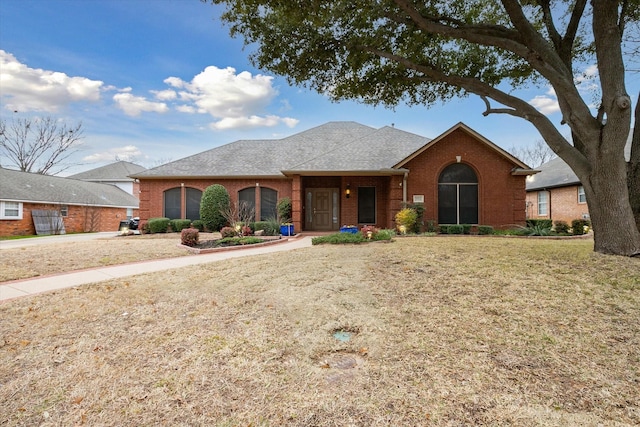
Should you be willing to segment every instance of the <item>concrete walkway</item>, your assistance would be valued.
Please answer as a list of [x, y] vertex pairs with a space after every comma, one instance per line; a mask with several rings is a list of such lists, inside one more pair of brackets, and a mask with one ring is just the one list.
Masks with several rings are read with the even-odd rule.
[[[92, 283], [141, 274], [167, 270], [235, 258], [291, 250], [311, 246], [311, 236], [293, 238], [281, 243], [237, 250], [220, 251], [203, 254], [149, 261], [136, 262], [127, 264], [96, 268], [29, 279], [24, 279], [0, 283], [0, 302], [16, 298]], [[22, 244], [13, 243], [19, 241], [1, 241], [0, 249], [7, 249], [11, 247], [29, 246], [35, 244], [58, 243], [62, 241], [73, 241], [72, 239], [85, 239], [111, 237], [114, 233], [92, 233], [88, 235], [55, 236], [29, 239], [20, 239]], [[44, 242], [40, 239], [49, 239]], [[41, 242], [30, 242], [39, 240]]]

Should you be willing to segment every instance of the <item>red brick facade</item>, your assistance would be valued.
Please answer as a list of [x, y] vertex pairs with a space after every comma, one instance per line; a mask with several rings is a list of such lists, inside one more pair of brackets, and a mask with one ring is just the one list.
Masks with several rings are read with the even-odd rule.
[[[67, 215], [62, 217], [64, 224], [66, 233], [97, 232], [118, 231], [120, 220], [127, 220], [127, 208], [122, 208], [100, 207], [87, 206], [67, 205]], [[52, 210], [61, 211], [61, 205], [51, 205], [43, 204], [23, 203], [22, 219], [18, 220], [8, 219], [4, 219], [0, 220], [0, 235], [4, 236], [21, 235], [35, 235], [36, 233], [31, 213], [32, 210]], [[135, 209], [132, 215], [137, 216], [138, 213]]]
[[[524, 224], [526, 212], [525, 175], [513, 175], [513, 170], [517, 165], [506, 155], [464, 129], [458, 128], [447, 134], [396, 170], [385, 171], [376, 175], [358, 176], [304, 176], [296, 175], [280, 179], [270, 178], [238, 179], [140, 178], [140, 216], [142, 220], [164, 216], [164, 192], [173, 188], [195, 188], [203, 191], [208, 185], [221, 184], [227, 189], [234, 204], [238, 202], [238, 191], [250, 187], [274, 189], [278, 194], [278, 199], [289, 196], [292, 200], [293, 220], [296, 231], [305, 231], [306, 199], [309, 189], [321, 188], [339, 192], [338, 210], [339, 218], [333, 219], [332, 229], [337, 230], [342, 225], [364, 225], [358, 223], [358, 189], [364, 187], [375, 187], [375, 226], [382, 228], [395, 228], [394, 216], [402, 207], [403, 198], [406, 193], [406, 201], [412, 204], [414, 195], [424, 196], [425, 215], [424, 220], [438, 222], [438, 180], [443, 169], [456, 162], [464, 163], [472, 168], [478, 179], [478, 224], [506, 228]], [[185, 218], [185, 191], [182, 191], [182, 218]], [[260, 212], [259, 201], [259, 191], [256, 191], [256, 212]], [[351, 193], [348, 199], [345, 193], [348, 185]], [[404, 169], [408, 170], [405, 183]]]
[[550, 188], [546, 190], [547, 196], [547, 205], [546, 214], [540, 215], [538, 209], [538, 195], [540, 191], [531, 191], [527, 193], [527, 217], [533, 219], [550, 219], [553, 221], [564, 221], [570, 224], [573, 219], [589, 219], [589, 211], [586, 201], [579, 202], [579, 193], [580, 186], [576, 185], [571, 186]]

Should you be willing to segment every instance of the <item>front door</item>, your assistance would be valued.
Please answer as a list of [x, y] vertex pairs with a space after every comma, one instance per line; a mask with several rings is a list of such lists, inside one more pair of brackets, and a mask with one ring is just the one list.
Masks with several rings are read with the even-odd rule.
[[306, 212], [305, 219], [305, 229], [316, 231], [329, 231], [338, 229], [338, 203], [339, 189], [335, 188], [309, 188], [306, 192], [306, 197], [305, 208]]

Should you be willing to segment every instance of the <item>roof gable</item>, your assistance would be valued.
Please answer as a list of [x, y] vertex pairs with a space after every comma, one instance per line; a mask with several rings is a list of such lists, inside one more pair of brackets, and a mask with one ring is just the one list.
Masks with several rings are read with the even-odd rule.
[[100, 182], [100, 181], [117, 182], [119, 181], [130, 182], [134, 180], [130, 176], [144, 171], [147, 169], [134, 163], [123, 161], [119, 161], [114, 163], [86, 171], [69, 176], [69, 178], [87, 181]]
[[411, 160], [423, 153], [431, 147], [440, 142], [457, 130], [461, 130], [472, 136], [476, 140], [506, 159], [514, 165], [516, 169], [525, 174], [530, 173], [537, 173], [519, 159], [498, 146], [477, 132], [463, 123], [459, 122], [428, 143], [393, 166], [396, 167], [402, 167], [408, 163]]

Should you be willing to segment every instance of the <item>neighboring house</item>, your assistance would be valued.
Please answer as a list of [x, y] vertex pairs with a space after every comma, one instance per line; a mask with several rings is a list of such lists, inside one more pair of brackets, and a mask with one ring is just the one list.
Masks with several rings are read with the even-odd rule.
[[570, 224], [573, 219], [589, 219], [589, 212], [583, 187], [578, 178], [569, 166], [560, 158], [555, 158], [537, 168], [541, 173], [528, 178], [526, 187], [527, 191], [527, 219], [550, 219], [554, 221], [564, 221]]
[[70, 178], [84, 181], [115, 185], [128, 193], [137, 197], [139, 193], [139, 183], [134, 179], [129, 176], [142, 172], [147, 169], [131, 162], [121, 161], [116, 162], [102, 167], [93, 169], [73, 175], [67, 177]]
[[201, 191], [213, 184], [221, 184], [227, 189], [233, 203], [246, 202], [255, 209], [256, 221], [275, 217], [277, 201], [285, 197], [291, 198], [295, 231], [336, 231], [343, 225], [374, 225], [381, 228], [393, 228], [395, 215], [407, 202], [424, 204], [424, 220], [442, 224], [480, 224], [503, 228], [525, 223], [525, 176], [536, 172], [522, 162], [460, 122], [433, 140], [391, 127], [377, 129], [353, 122], [332, 122], [282, 139], [272, 140], [242, 140], [225, 145], [133, 175], [140, 183], [140, 218], [160, 217], [198, 219]]
[[[563, 221], [569, 224], [576, 219], [590, 219], [588, 205], [583, 186], [573, 170], [561, 158], [557, 157], [537, 168], [540, 173], [527, 179], [526, 189], [527, 193], [527, 218], [534, 219], [550, 219], [554, 221]], [[630, 157], [631, 143], [631, 133], [625, 149], [625, 156], [628, 162]]]
[[37, 234], [32, 213], [36, 211], [48, 213], [50, 218], [60, 218], [66, 232], [118, 231], [120, 221], [132, 216], [138, 208], [138, 199], [114, 185], [89, 182], [66, 178], [23, 172], [0, 168], [0, 236]]

